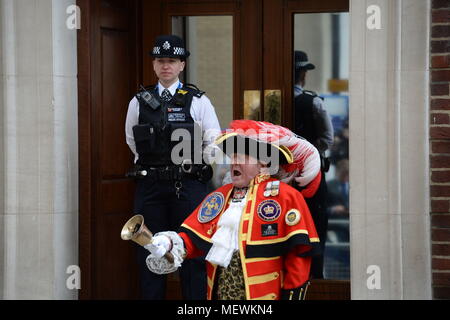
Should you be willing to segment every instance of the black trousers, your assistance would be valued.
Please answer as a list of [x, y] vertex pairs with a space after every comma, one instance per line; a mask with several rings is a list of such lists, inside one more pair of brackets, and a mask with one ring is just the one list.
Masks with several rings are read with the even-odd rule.
[[[190, 179], [186, 179], [182, 180], [182, 185], [178, 199], [174, 181], [158, 180], [153, 176], [148, 176], [137, 180], [137, 187], [135, 196], [134, 213], [143, 215], [145, 224], [153, 234], [163, 231], [177, 231], [183, 222], [196, 208], [207, 195], [206, 184], [196, 180]], [[183, 262], [182, 266], [179, 270], [181, 281], [183, 299], [188, 300], [202, 300], [206, 299], [206, 266], [204, 256], [196, 259], [188, 259]], [[148, 269], [145, 261], [150, 252], [139, 245], [137, 249], [138, 260], [140, 271], [140, 283], [142, 298], [148, 300], [161, 300], [165, 299], [166, 287], [166, 275], [158, 275], [152, 272]]]
[[323, 279], [324, 258], [325, 246], [327, 235], [328, 223], [327, 206], [326, 208], [327, 200], [327, 187], [325, 175], [322, 171], [321, 183], [316, 193], [313, 197], [309, 198], [305, 198], [305, 200], [311, 213], [320, 241], [321, 251], [322, 251], [320, 255], [313, 256], [312, 260], [311, 271], [311, 275], [313, 279]]

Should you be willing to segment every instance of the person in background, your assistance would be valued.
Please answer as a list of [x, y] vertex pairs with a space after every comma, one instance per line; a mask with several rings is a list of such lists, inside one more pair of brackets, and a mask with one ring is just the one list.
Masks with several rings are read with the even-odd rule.
[[[294, 68], [295, 72], [294, 77], [294, 132], [306, 139], [316, 147], [320, 153], [322, 178], [318, 191], [311, 197], [305, 199], [313, 217], [319, 237], [321, 240], [322, 252], [324, 252], [328, 225], [328, 218], [326, 209], [327, 197], [327, 188], [325, 174], [329, 169], [330, 163], [325, 153], [333, 143], [334, 135], [332, 123], [324, 105], [323, 99], [314, 92], [305, 89], [308, 72], [315, 69], [315, 65], [309, 62], [306, 52], [296, 50], [294, 60], [295, 64]], [[312, 272], [313, 277], [319, 279], [323, 278], [323, 255], [317, 256], [313, 259]]]
[[336, 179], [330, 180], [328, 183], [328, 206], [329, 216], [332, 216], [336, 218], [343, 217], [348, 217], [349, 213], [349, 163], [348, 159], [342, 159], [337, 162], [336, 168]]

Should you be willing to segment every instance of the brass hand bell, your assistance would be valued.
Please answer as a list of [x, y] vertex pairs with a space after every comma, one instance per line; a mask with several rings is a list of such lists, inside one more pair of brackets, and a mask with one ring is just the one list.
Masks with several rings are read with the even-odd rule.
[[[137, 243], [142, 246], [148, 245], [148, 244], [152, 243], [153, 239], [153, 235], [148, 228], [144, 225], [144, 217], [141, 215], [135, 215], [126, 222], [122, 229], [121, 234], [121, 238], [124, 240], [131, 240]], [[170, 263], [174, 263], [174, 256], [168, 251], [164, 256]]]

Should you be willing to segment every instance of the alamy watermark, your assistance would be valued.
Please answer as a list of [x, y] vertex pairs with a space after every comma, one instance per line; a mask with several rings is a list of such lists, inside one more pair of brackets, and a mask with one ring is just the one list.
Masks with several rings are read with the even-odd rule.
[[[230, 134], [228, 138], [221, 143], [221, 149], [229, 156], [233, 154], [246, 154], [266, 164], [270, 174], [274, 174], [278, 171], [280, 163], [280, 150], [278, 142], [276, 138], [282, 136], [281, 132], [277, 129], [261, 130], [258, 132], [254, 129], [245, 130], [225, 131], [225, 134]], [[171, 135], [171, 141], [175, 144], [171, 152], [171, 159], [174, 164], [181, 165], [186, 158], [192, 156], [192, 164], [201, 164], [203, 163], [210, 164], [214, 163], [219, 164], [228, 164], [226, 157], [218, 148], [215, 148], [213, 153], [209, 154], [202, 153], [202, 149], [203, 140], [208, 140], [208, 137], [213, 137], [218, 135], [217, 130], [206, 130], [204, 133], [199, 126], [194, 126], [193, 136], [191, 131], [183, 128], [179, 128], [173, 131]], [[252, 160], [247, 159], [247, 164]]]
[[[367, 7], [366, 12], [368, 16], [366, 21], [366, 25], [367, 29], [372, 30], [379, 30], [382, 28], [381, 23], [381, 11], [380, 6], [376, 5], [371, 5]], [[66, 12], [68, 17], [66, 21], [66, 25], [69, 30], [77, 30], [81, 29], [81, 10], [79, 6], [75, 5], [71, 5], [66, 8]]]
[[71, 5], [66, 8], [66, 12], [68, 16], [67, 20], [66, 21], [66, 25], [69, 30], [77, 30], [81, 29], [81, 10], [79, 6], [75, 5]]
[[381, 10], [379, 6], [377, 5], [370, 5], [369, 7], [368, 5], [366, 12], [369, 16], [367, 18], [366, 23], [367, 29], [372, 30], [380, 30], [381, 28]]
[[75, 265], [71, 265], [67, 267], [66, 272], [69, 275], [66, 281], [66, 285], [67, 289], [72, 290], [80, 290], [81, 288], [81, 270], [79, 266]]
[[367, 268], [366, 272], [369, 276], [366, 281], [366, 285], [369, 290], [376, 290], [374, 289], [380, 290], [381, 288], [381, 268], [377, 265], [369, 265]]

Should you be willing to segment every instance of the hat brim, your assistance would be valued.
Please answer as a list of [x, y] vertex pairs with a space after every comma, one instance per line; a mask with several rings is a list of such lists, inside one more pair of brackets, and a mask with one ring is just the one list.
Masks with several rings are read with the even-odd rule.
[[286, 147], [264, 142], [241, 135], [235, 132], [225, 133], [216, 139], [215, 143], [224, 153], [230, 157], [236, 153], [249, 155], [258, 160], [267, 163], [271, 162], [272, 163], [276, 160], [278, 160], [280, 165], [289, 164], [293, 163], [293, 153]]
[[299, 70], [314, 70], [316, 68], [314, 64], [309, 63], [304, 66], [299, 66], [297, 67], [296, 65], [296, 69]]

